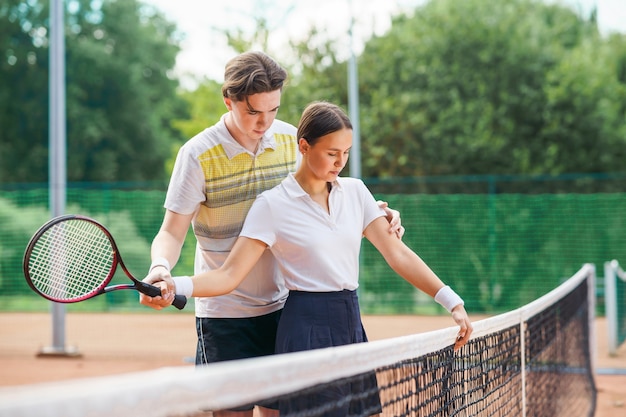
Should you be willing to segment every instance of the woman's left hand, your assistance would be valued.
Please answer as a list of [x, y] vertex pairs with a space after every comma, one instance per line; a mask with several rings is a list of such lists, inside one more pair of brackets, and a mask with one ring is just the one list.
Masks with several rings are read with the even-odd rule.
[[473, 326], [463, 305], [460, 304], [454, 308], [451, 313], [454, 320], [460, 327], [459, 331], [456, 338], [454, 345], [454, 350], [456, 351], [464, 346], [469, 340], [473, 330]]

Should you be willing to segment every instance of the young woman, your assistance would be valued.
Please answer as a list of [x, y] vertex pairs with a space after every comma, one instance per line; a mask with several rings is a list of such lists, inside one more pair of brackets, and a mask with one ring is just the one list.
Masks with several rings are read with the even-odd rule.
[[189, 277], [176, 277], [159, 282], [166, 302], [171, 302], [175, 293], [190, 296], [215, 296], [228, 293], [236, 288], [268, 248], [273, 253], [289, 293], [279, 323], [276, 339], [276, 353], [300, 351], [368, 341], [361, 320], [357, 296], [361, 240], [363, 235], [374, 245], [394, 271], [417, 288], [433, 297], [448, 310], [459, 327], [458, 338], [453, 342], [456, 350], [466, 344], [472, 331], [472, 326], [460, 297], [444, 284], [417, 254], [388, 231], [389, 227], [385, 214], [360, 179], [338, 177], [347, 162], [352, 142], [352, 126], [349, 119], [338, 106], [324, 102], [314, 102], [305, 109], [297, 129], [298, 149], [302, 156], [302, 162], [295, 174], [291, 174], [277, 186], [259, 195], [249, 211], [240, 235], [227, 259], [219, 269]]

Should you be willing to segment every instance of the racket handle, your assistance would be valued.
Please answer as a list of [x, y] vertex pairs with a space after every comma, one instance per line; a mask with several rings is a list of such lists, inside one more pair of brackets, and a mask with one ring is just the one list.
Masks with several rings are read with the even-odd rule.
[[[146, 283], [142, 281], [138, 281], [136, 285], [138, 290], [143, 293], [151, 297], [160, 296], [161, 292], [159, 288], [150, 284]], [[187, 302], [187, 298], [182, 295], [176, 295], [172, 303], [177, 309], [182, 310], [185, 306]]]
[[177, 309], [182, 310], [185, 306], [187, 302], [187, 297], [186, 297], [183, 295], [175, 295], [175, 297], [172, 303]]

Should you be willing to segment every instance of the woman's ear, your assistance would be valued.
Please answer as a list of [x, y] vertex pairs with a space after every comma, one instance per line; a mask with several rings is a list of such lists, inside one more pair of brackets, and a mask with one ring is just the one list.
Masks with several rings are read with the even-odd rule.
[[299, 150], [303, 155], [307, 153], [307, 152], [310, 148], [310, 144], [308, 142], [305, 138], [301, 138], [298, 140], [298, 144]]

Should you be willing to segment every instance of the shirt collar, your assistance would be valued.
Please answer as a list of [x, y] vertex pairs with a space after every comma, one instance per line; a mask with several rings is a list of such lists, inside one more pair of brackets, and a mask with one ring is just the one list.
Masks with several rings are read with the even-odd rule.
[[[282, 183], [288, 195], [293, 198], [296, 198], [308, 195], [300, 185], [295, 178], [294, 173], [289, 173]], [[340, 190], [342, 189], [341, 183], [338, 179], [332, 182], [333, 189]]]
[[[217, 125], [222, 145], [228, 158], [231, 159], [242, 153], [246, 153], [252, 156], [256, 156], [254, 154], [246, 149], [234, 139], [228, 130], [225, 123], [225, 119], [228, 113], [221, 116], [219, 123]], [[275, 150], [277, 146], [274, 136], [274, 126], [272, 124], [261, 139], [256, 155], [260, 155], [267, 149]]]

